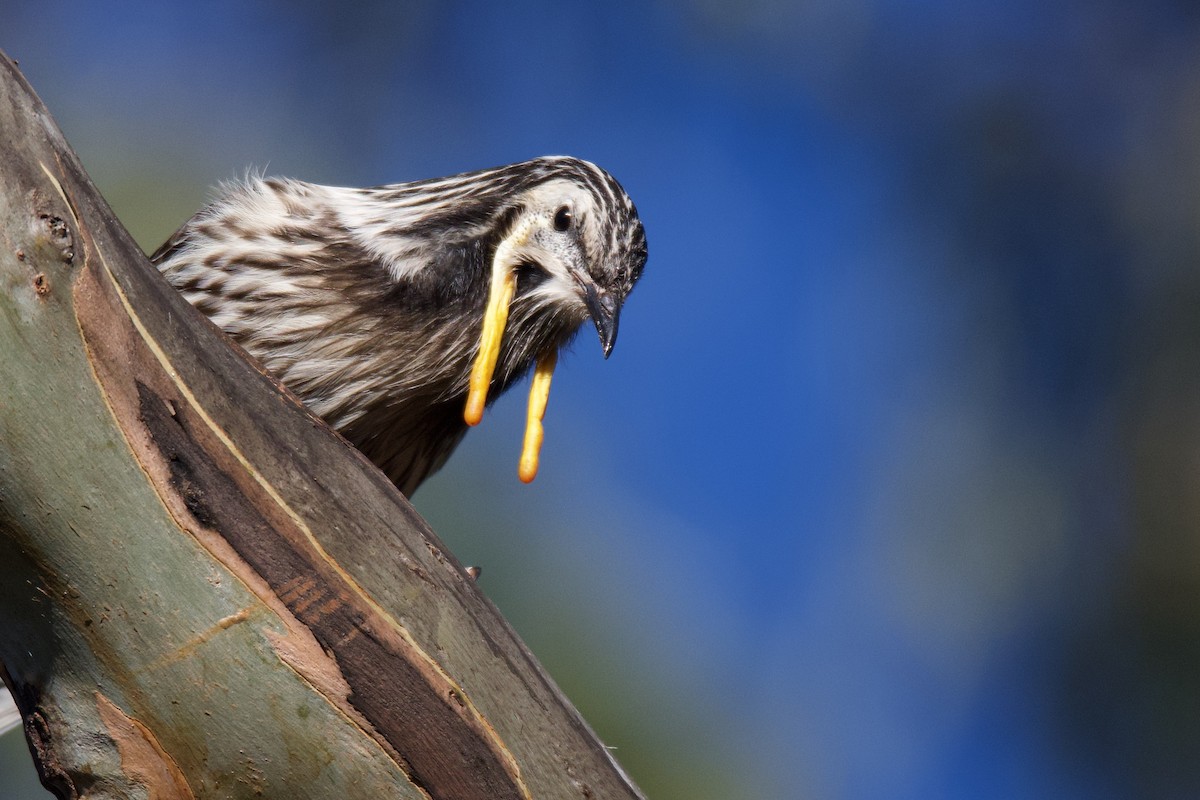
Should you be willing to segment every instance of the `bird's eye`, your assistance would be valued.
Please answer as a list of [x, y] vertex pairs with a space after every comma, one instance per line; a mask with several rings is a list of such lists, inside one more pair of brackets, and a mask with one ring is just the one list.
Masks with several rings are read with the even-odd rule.
[[573, 223], [573, 215], [569, 207], [563, 206], [556, 211], [553, 222], [555, 230], [561, 232], [567, 231]]

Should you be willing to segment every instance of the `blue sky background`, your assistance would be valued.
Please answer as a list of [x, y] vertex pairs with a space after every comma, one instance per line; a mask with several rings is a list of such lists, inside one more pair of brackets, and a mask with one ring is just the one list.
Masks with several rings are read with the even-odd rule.
[[520, 389], [501, 403], [414, 502], [460, 559], [484, 566], [483, 585], [651, 798], [1182, 797], [1200, 794], [1200, 270], [1200, 7], [1188, 2], [776, 0], [570, 3], [256, 1], [122, 5], [44, 0], [7, 11], [0, 46], [20, 63], [117, 212], [149, 250], [203, 203], [209, 186], [253, 168], [330, 184], [369, 185], [442, 175], [559, 152], [597, 161], [624, 183], [646, 222], [651, 260], [622, 317], [621, 338], [609, 362], [586, 331], [558, 369], [548, 418], [542, 473], [530, 488], [515, 480], [524, 400]]

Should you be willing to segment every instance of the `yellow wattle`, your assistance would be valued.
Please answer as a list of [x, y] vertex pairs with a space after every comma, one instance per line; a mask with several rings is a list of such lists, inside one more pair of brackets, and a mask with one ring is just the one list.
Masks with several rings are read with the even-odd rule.
[[494, 263], [489, 296], [484, 318], [479, 350], [471, 370], [467, 400], [464, 412], [464, 421], [473, 427], [481, 421], [486, 403], [487, 394], [498, 358], [509, 309], [516, 283], [516, 274], [498, 257]]
[[540, 450], [544, 437], [543, 420], [547, 406], [551, 380], [557, 361], [557, 350], [551, 349], [539, 358], [531, 383], [524, 440], [519, 464], [518, 475], [521, 481], [528, 483], [535, 479], [538, 471]]

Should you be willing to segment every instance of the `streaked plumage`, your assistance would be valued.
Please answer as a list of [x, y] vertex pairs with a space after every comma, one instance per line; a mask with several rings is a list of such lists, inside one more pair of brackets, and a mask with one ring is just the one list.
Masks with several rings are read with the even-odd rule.
[[594, 319], [607, 355], [615, 337], [619, 308], [642, 272], [646, 257], [645, 234], [632, 202], [616, 181], [594, 164], [567, 157], [547, 157], [499, 168], [432, 180], [362, 189], [321, 186], [288, 179], [253, 179], [223, 187], [219, 198], [192, 218], [152, 258], [166, 277], [188, 299], [373, 461], [408, 495], [444, 462], [464, 435], [463, 408], [472, 361], [477, 351], [493, 256], [502, 242], [522, 229], [517, 285], [489, 398], [494, 399], [527, 371], [541, 353], [565, 345], [589, 316]]

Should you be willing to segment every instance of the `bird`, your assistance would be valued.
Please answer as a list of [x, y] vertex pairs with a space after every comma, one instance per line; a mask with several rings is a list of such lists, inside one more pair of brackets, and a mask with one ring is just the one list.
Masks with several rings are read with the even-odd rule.
[[329, 425], [377, 465], [407, 497], [444, 464], [486, 407], [529, 372], [534, 372], [520, 477], [529, 481], [535, 473], [550, 375], [560, 352], [590, 318], [606, 359], [615, 345], [621, 310], [648, 260], [645, 230], [631, 198], [609, 173], [588, 161], [566, 156], [546, 157], [439, 178], [361, 188], [338, 187], [254, 174], [220, 185], [213, 200], [187, 221], [150, 258], [169, 283]]

